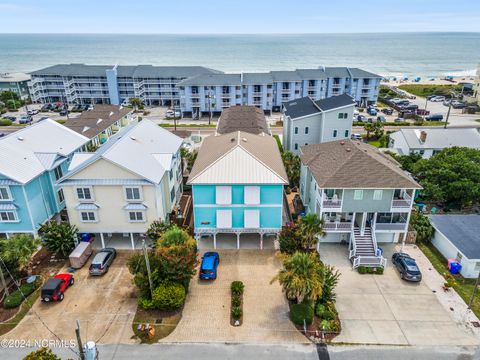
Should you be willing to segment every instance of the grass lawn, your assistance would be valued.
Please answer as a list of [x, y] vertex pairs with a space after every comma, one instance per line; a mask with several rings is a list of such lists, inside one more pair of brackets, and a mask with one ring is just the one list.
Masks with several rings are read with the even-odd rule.
[[0, 336], [5, 334], [17, 326], [20, 321], [21, 321], [38, 298], [39, 298], [43, 282], [39, 285], [38, 289], [28, 296], [26, 300], [20, 305], [20, 309], [18, 313], [12, 318], [0, 324]]
[[368, 143], [369, 144], [373, 146], [378, 148], [382, 147], [381, 144], [382, 143], [378, 140], [372, 140], [368, 141]]
[[[435, 269], [441, 274], [448, 273], [447, 261], [439, 251], [431, 244], [425, 245], [427, 244], [417, 243], [418, 246], [430, 261]], [[470, 300], [471, 295], [474, 289], [475, 279], [466, 279], [459, 275], [455, 275], [456, 283], [454, 289], [467, 304]], [[480, 292], [477, 293], [472, 305], [472, 310], [476, 316], [480, 318]]]
[[408, 92], [413, 95], [422, 97], [426, 97], [432, 95], [450, 95], [450, 91], [453, 90], [461, 91], [463, 85], [445, 85], [423, 84], [404, 84], [397, 87]]
[[[150, 344], [155, 343], [159, 340], [169, 335], [176, 327], [181, 318], [181, 310], [171, 311], [149, 310], [145, 310], [138, 307], [132, 324], [133, 333], [141, 340], [141, 343], [146, 343]], [[138, 330], [139, 324], [150, 324], [155, 330], [155, 334], [153, 337], [149, 337], [147, 332]]]

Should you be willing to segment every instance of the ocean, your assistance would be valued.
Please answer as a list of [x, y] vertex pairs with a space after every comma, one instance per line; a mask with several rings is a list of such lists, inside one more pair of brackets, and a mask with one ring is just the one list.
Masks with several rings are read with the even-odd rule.
[[369, 34], [299, 34], [272, 35], [268, 34], [248, 35], [183, 35], [61, 34], [0, 34], [0, 72], [28, 72], [59, 63], [113, 64], [128, 65], [142, 64], [163, 65], [201, 65], [227, 72], [249, 72], [279, 70], [291, 70], [297, 68], [314, 68], [322, 65], [358, 67], [386, 76], [416, 76], [429, 77], [473, 75], [480, 60], [480, 33], [373, 33]]

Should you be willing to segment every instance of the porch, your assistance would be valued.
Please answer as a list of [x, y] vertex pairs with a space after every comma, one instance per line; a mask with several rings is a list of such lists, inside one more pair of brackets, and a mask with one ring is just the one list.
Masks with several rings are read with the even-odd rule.
[[351, 232], [353, 228], [353, 213], [343, 213], [331, 212], [323, 213], [323, 220], [324, 222], [323, 227], [326, 231], [347, 232]]
[[199, 248], [228, 249], [272, 249], [277, 248], [276, 243], [280, 229], [232, 229], [202, 228], [195, 230], [195, 237]]
[[393, 212], [397, 209], [408, 209], [412, 206], [413, 196], [413, 190], [395, 189], [393, 197], [391, 207]]
[[317, 191], [317, 201], [320, 205], [320, 207], [326, 210], [341, 210], [342, 206], [343, 190], [335, 189], [326, 189], [320, 190], [320, 188], [318, 193]]
[[407, 231], [408, 218], [409, 214], [407, 213], [377, 213], [376, 220], [374, 225], [375, 231]]

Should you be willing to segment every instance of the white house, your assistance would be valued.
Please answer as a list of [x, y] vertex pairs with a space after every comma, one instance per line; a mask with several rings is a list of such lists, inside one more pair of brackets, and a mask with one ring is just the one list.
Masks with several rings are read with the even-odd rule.
[[456, 146], [480, 149], [480, 133], [477, 128], [463, 128], [411, 129], [405, 128], [390, 134], [389, 148], [401, 155], [408, 155], [414, 153], [421, 154], [423, 158], [429, 158], [444, 149], [450, 147]]
[[352, 97], [346, 94], [344, 94], [315, 101], [310, 97], [305, 97], [284, 103], [283, 108], [283, 145], [285, 150], [299, 154], [301, 146], [312, 144], [317, 144], [336, 140], [349, 139], [352, 131], [353, 114], [356, 103]]
[[80, 232], [100, 234], [101, 244], [103, 248], [114, 234], [122, 234], [130, 240], [132, 248], [135, 248], [135, 241], [139, 239], [138, 235], [144, 233], [151, 222], [158, 219], [166, 220], [169, 213], [177, 206], [182, 190], [182, 175], [180, 153], [182, 139], [148, 120], [144, 120], [120, 131], [113, 136], [96, 153], [83, 153], [75, 154], [70, 165], [69, 171], [58, 183], [63, 189], [70, 223], [76, 226]]
[[462, 265], [461, 274], [466, 278], [476, 278], [480, 270], [480, 215], [475, 214], [463, 215], [429, 215], [430, 221], [435, 230], [434, 238], [432, 240], [433, 245], [439, 250], [446, 259], [453, 259], [457, 261]]

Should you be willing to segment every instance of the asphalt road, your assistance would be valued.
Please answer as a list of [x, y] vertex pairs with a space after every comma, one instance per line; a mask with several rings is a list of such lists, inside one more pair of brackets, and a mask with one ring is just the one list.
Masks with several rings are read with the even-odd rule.
[[[377, 346], [336, 346], [328, 347], [328, 353], [325, 352], [313, 345], [264, 345], [242, 344], [191, 344], [183, 343], [181, 344], [128, 345], [105, 345], [99, 347], [99, 360], [107, 360], [111, 359], [128, 360], [135, 358], [145, 360], [180, 359], [211, 360], [221, 359], [238, 360], [252, 359], [281, 360], [390, 360], [480, 360], [480, 348], [452, 347], [399, 347]], [[19, 349], [9, 348], [0, 350], [0, 359], [5, 360], [18, 360], [33, 350], [24, 348]], [[76, 359], [74, 353], [64, 347], [60, 349], [54, 349], [55, 353], [64, 359], [71, 358]]]

